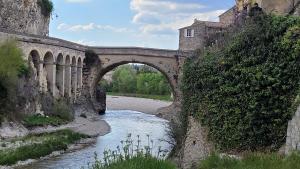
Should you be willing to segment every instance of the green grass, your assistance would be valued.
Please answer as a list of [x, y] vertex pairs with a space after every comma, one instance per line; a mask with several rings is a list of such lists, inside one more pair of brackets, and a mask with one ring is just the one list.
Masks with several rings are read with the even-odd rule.
[[55, 126], [57, 126], [68, 123], [67, 122], [67, 121], [60, 118], [61, 117], [51, 116], [46, 116], [32, 115], [27, 117], [23, 120], [23, 124], [27, 127], [31, 127], [44, 126], [50, 125]]
[[111, 164], [108, 166], [93, 166], [92, 169], [176, 169], [176, 166], [172, 163], [168, 161], [164, 160], [159, 160], [155, 158], [149, 157], [145, 157], [141, 156], [139, 157], [135, 157], [128, 160], [121, 161]]
[[[0, 165], [11, 165], [15, 164], [19, 161], [23, 161], [29, 159], [37, 159], [44, 156], [48, 155], [55, 151], [65, 150], [67, 149], [69, 144], [72, 144], [79, 140], [83, 138], [88, 138], [86, 137], [88, 136], [73, 132], [70, 130], [62, 130], [51, 133], [47, 133], [35, 135], [30, 135], [25, 137], [21, 139], [23, 142], [28, 142], [29, 144], [15, 148], [11, 148], [2, 150], [0, 152]], [[16, 140], [12, 140], [12, 142], [18, 141]]]
[[300, 169], [300, 155], [295, 153], [287, 157], [285, 157], [275, 154], [252, 154], [247, 156], [241, 160], [234, 159], [229, 157], [221, 158], [217, 155], [212, 155], [206, 159], [202, 161], [198, 169]]
[[173, 99], [169, 96], [171, 95], [148, 95], [144, 94], [128, 93], [119, 93], [111, 92], [107, 92], [107, 95], [116, 96], [124, 96], [131, 97], [144, 98], [157, 100], [168, 101], [173, 101]]

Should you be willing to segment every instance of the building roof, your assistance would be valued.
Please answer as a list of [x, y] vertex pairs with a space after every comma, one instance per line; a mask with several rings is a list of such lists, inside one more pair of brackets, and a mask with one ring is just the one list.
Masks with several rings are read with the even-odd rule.
[[178, 29], [180, 30], [189, 28], [195, 26], [199, 25], [203, 25], [207, 27], [214, 28], [225, 28], [229, 25], [224, 23], [219, 22], [203, 21], [202, 21], [195, 19], [194, 23], [192, 25]]

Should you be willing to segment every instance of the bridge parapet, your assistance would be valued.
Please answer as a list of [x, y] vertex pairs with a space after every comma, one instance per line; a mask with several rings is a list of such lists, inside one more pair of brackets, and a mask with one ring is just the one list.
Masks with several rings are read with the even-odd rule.
[[174, 56], [183, 57], [185, 57], [189, 55], [187, 54], [189, 53], [176, 50], [160, 49], [149, 48], [135, 47], [91, 47], [89, 48], [97, 53], [95, 54], [102, 55], [130, 55], [147, 56], [152, 57], [150, 56], [157, 57], [170, 57], [174, 58]]

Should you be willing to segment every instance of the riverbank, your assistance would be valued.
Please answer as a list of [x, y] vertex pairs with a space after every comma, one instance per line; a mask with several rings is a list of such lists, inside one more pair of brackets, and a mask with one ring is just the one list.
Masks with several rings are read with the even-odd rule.
[[170, 101], [164, 101], [151, 99], [143, 98], [130, 97], [122, 96], [107, 96], [106, 101], [107, 110], [130, 110], [142, 112], [148, 114], [157, 115], [158, 110], [165, 107], [172, 105], [172, 102]]
[[[30, 164], [37, 161], [41, 159], [45, 159], [60, 155], [66, 152], [78, 150], [83, 148], [96, 142], [97, 136], [102, 136], [110, 132], [110, 127], [106, 121], [101, 119], [103, 118], [92, 111], [89, 107], [83, 106], [75, 106], [75, 120], [67, 124], [56, 127], [52, 126], [40, 127], [36, 127], [32, 129], [26, 129], [23, 125], [14, 123], [8, 123], [0, 128], [2, 132], [0, 133], [1, 137], [0, 142], [3, 146], [3, 150], [6, 149], [11, 151], [15, 151], [21, 149], [25, 149], [22, 147], [34, 146], [31, 144], [36, 144], [40, 146], [47, 146], [47, 152], [43, 155], [37, 154], [25, 154], [21, 161], [19, 161], [14, 165], [9, 167], [7, 166], [0, 166], [0, 169], [15, 168]], [[59, 133], [63, 130], [69, 130], [77, 134], [83, 134], [89, 138], [82, 138], [74, 142], [72, 141], [63, 143], [64, 147], [62, 149], [56, 148], [52, 149], [57, 145], [48, 146], [49, 140], [47, 140], [48, 135], [52, 133]], [[16, 141], [14, 140], [21, 140], [17, 147], [6, 147], [10, 145], [15, 145]], [[30, 137], [39, 138], [40, 141], [31, 142], [33, 141]], [[17, 153], [18, 156], [21, 153]], [[45, 138], [42, 136], [45, 135]]]
[[150, 95], [146, 94], [130, 93], [121, 93], [109, 92], [105, 94], [108, 94], [106, 95], [113, 96], [120, 96], [131, 97], [140, 98], [151, 99], [165, 101], [173, 101], [173, 97], [172, 99], [171, 95]]

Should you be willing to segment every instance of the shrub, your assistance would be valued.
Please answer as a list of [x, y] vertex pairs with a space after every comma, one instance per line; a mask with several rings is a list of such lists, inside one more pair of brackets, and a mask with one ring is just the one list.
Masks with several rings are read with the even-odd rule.
[[99, 56], [92, 50], [87, 50], [85, 53], [85, 59], [84, 61], [86, 65], [90, 67], [91, 66], [96, 65], [94, 64], [98, 64], [100, 63]]
[[121, 168], [132, 169], [176, 169], [175, 165], [170, 162], [162, 159], [167, 156], [167, 151], [163, 150], [159, 147], [156, 154], [153, 145], [153, 140], [150, 140], [150, 136], [148, 134], [148, 143], [145, 147], [142, 144], [139, 136], [138, 135], [137, 145], [134, 145], [134, 141], [131, 137], [131, 134], [129, 134], [125, 141], [121, 141], [123, 147], [117, 147], [117, 150], [113, 151], [109, 150], [104, 152], [103, 162], [97, 159], [97, 154], [95, 154], [95, 163], [88, 168], [91, 169], [117, 169]]
[[58, 126], [66, 123], [66, 121], [58, 117], [53, 116], [47, 117], [49, 116], [33, 115], [32, 116], [28, 116], [24, 118], [23, 123], [26, 127], [30, 127], [45, 126], [50, 125], [54, 126]]
[[40, 134], [26, 136], [23, 141], [29, 141], [34, 139], [37, 140], [42, 140], [38, 143], [34, 143], [18, 147], [19, 148], [13, 149], [9, 149], [1, 150], [0, 153], [0, 165], [12, 165], [19, 161], [23, 161], [29, 159], [37, 159], [44, 156], [51, 154], [54, 151], [66, 150], [67, 149], [69, 144], [71, 144], [76, 143], [74, 142], [83, 138], [88, 138], [86, 137], [88, 136], [73, 132], [70, 130], [61, 130], [56, 132]]
[[110, 165], [106, 167], [95, 166], [91, 169], [176, 169], [176, 167], [173, 163], [169, 162], [170, 161], [155, 159], [157, 158], [147, 157], [138, 156], [131, 159], [117, 162]]
[[15, 106], [10, 106], [14, 104], [15, 104], [16, 96], [17, 81], [20, 76], [26, 75], [26, 71], [28, 71], [28, 69], [25, 62], [22, 57], [23, 55], [22, 50], [17, 47], [17, 43], [15, 41], [9, 40], [0, 44], [0, 114], [5, 115], [2, 113], [6, 112], [5, 113], [13, 111], [13, 110]]
[[73, 110], [69, 104], [62, 100], [59, 100], [54, 102], [53, 111], [53, 115], [58, 117], [62, 119], [63, 120], [68, 121], [72, 121], [74, 119], [74, 115]]
[[299, 90], [300, 70], [300, 44], [299, 33], [300, 19], [294, 17], [272, 16], [261, 16], [253, 20], [249, 20], [245, 27], [241, 30], [225, 48], [218, 51], [207, 51], [196, 60], [191, 59], [187, 60], [184, 67], [183, 88], [183, 109], [187, 115], [192, 115], [200, 119], [203, 125], [207, 126], [210, 139], [216, 144], [217, 148], [224, 150], [243, 150], [278, 149], [285, 141], [288, 122], [295, 111], [295, 100]]
[[276, 154], [251, 154], [240, 160], [229, 157], [222, 157], [222, 158], [218, 155], [214, 154], [209, 157], [201, 162], [199, 168], [200, 169], [254, 169], [300, 169], [300, 155], [298, 154], [293, 154], [287, 157], [280, 156]]
[[52, 13], [54, 9], [54, 6], [52, 1], [50, 0], [38, 0], [37, 2], [40, 7], [41, 7], [41, 11], [44, 16], [49, 17]]

